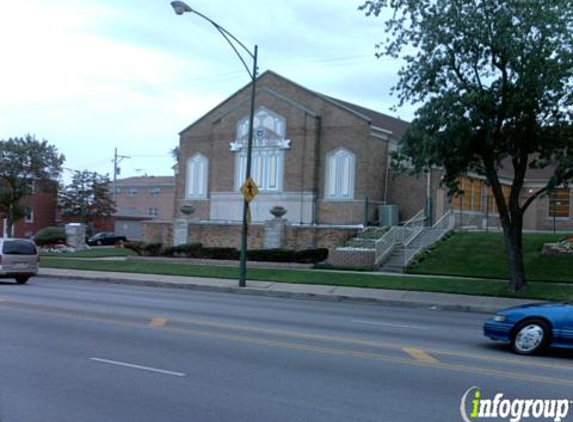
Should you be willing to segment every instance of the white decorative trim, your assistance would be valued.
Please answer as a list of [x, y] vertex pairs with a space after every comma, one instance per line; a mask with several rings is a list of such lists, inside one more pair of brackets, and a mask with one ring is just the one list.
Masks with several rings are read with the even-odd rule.
[[185, 193], [185, 197], [188, 199], [205, 199], [208, 195], [208, 175], [209, 161], [207, 157], [199, 153], [197, 153], [187, 159], [186, 166]]
[[344, 148], [338, 148], [326, 154], [324, 199], [327, 200], [350, 200], [354, 199], [355, 189], [355, 173], [356, 161], [355, 154]]

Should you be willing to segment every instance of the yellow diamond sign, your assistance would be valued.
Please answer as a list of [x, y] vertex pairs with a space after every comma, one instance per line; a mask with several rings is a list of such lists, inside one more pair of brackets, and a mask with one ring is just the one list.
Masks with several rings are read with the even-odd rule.
[[251, 177], [249, 177], [242, 186], [240, 190], [244, 197], [245, 201], [250, 202], [254, 199], [257, 194], [258, 194], [259, 190], [255, 183]]

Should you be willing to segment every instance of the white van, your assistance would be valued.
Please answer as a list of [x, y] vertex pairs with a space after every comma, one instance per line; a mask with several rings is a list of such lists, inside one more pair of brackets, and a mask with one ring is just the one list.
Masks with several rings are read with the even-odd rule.
[[31, 276], [36, 276], [38, 271], [39, 257], [35, 243], [26, 239], [4, 238], [0, 238], [0, 278], [14, 278], [18, 284], [25, 284]]

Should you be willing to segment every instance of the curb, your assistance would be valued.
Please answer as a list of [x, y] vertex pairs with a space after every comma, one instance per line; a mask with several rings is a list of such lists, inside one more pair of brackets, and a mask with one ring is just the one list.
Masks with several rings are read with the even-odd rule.
[[[363, 296], [353, 296], [333, 293], [329, 294], [280, 290], [271, 290], [267, 288], [253, 287], [231, 287], [192, 283], [181, 283], [166, 281], [136, 280], [115, 275], [111, 277], [107, 276], [98, 276], [51, 274], [42, 274], [38, 276], [69, 281], [96, 282], [135, 286], [171, 288], [210, 292], [219, 292], [255, 296], [283, 298], [289, 298], [335, 302], [361, 303], [414, 308], [427, 308], [437, 310], [468, 312], [483, 314], [491, 314], [505, 306], [481, 304], [455, 303], [450, 304], [437, 301], [409, 299], [405, 297], [410, 293], [421, 293], [417, 292], [403, 291], [402, 298], [382, 298]], [[523, 303], [531, 303], [535, 300], [526, 301], [515, 299], [516, 303], [508, 303], [506, 307]], [[283, 283], [272, 283], [271, 286], [279, 286]], [[340, 286], [331, 286], [335, 289]], [[430, 296], [434, 293], [426, 293]]]

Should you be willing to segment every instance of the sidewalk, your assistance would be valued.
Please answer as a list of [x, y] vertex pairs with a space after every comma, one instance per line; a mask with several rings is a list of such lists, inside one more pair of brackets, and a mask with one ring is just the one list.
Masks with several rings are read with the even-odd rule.
[[375, 289], [335, 286], [295, 284], [247, 280], [247, 287], [239, 288], [237, 280], [145, 274], [73, 270], [46, 268], [40, 268], [39, 276], [71, 280], [96, 281], [130, 285], [179, 288], [209, 291], [218, 291], [234, 293], [280, 297], [312, 298], [321, 300], [340, 301], [354, 301], [416, 307], [426, 307], [440, 309], [488, 313], [492, 313], [500, 309], [532, 302], [532, 300], [487, 297], [440, 293]]

